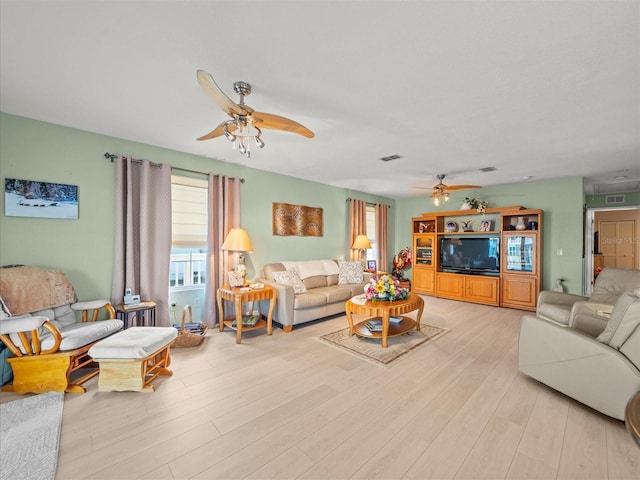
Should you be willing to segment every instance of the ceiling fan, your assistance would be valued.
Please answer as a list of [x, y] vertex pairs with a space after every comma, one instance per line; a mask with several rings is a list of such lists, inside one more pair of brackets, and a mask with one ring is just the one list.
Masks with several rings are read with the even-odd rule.
[[314, 133], [299, 123], [281, 116], [262, 112], [257, 112], [244, 103], [244, 98], [251, 93], [251, 85], [242, 81], [234, 82], [234, 90], [240, 97], [239, 103], [232, 101], [220, 88], [209, 73], [198, 69], [197, 74], [198, 81], [205, 93], [232, 119], [223, 122], [207, 134], [196, 139], [200, 141], [212, 139], [224, 135], [229, 141], [233, 142], [233, 148], [237, 147], [242, 154], [250, 158], [250, 141], [253, 140], [258, 147], [263, 148], [264, 144], [261, 138], [262, 133], [261, 128], [285, 131], [298, 134], [308, 138], [314, 138]]
[[[439, 183], [431, 188], [433, 189], [432, 197], [435, 205], [438, 206], [443, 202], [447, 202], [449, 199], [449, 192], [454, 191], [468, 189], [482, 188], [481, 186], [475, 185], [444, 185], [443, 180], [446, 176], [446, 174], [439, 174], [435, 177], [439, 180]], [[429, 188], [427, 187], [414, 187], [417, 188]]]

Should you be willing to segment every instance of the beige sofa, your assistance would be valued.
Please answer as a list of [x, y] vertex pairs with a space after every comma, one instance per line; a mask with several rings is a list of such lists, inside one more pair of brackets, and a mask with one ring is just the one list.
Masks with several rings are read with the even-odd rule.
[[[291, 332], [293, 326], [325, 317], [345, 312], [345, 304], [348, 299], [364, 292], [364, 286], [371, 278], [371, 274], [363, 271], [365, 262], [351, 262], [336, 260], [310, 260], [308, 261], [286, 261], [268, 264], [263, 267], [262, 277], [255, 281], [270, 285], [277, 290], [276, 306], [274, 311], [273, 320], [282, 325], [285, 332]], [[261, 313], [266, 313], [266, 306], [260, 305]]]
[[551, 291], [544, 291], [539, 294], [536, 316], [563, 326], [570, 326], [572, 320], [582, 316], [582, 328], [587, 329], [592, 335], [597, 336], [605, 326], [615, 303], [622, 294], [640, 288], [640, 270], [624, 269], [618, 269], [606, 267], [599, 275], [595, 283], [591, 297]]
[[613, 308], [610, 319], [598, 330], [594, 330], [594, 326], [600, 324], [603, 318], [596, 313], [590, 314], [586, 312], [572, 318], [568, 326], [563, 326], [551, 321], [530, 315], [523, 316], [519, 340], [519, 368], [521, 372], [609, 416], [623, 420], [626, 404], [634, 394], [640, 390], [640, 289], [620, 295]]

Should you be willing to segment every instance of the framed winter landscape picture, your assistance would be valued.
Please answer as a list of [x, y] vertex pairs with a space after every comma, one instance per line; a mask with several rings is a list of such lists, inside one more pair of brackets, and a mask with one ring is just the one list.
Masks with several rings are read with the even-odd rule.
[[29, 180], [5, 178], [5, 216], [34, 217], [64, 219], [78, 219], [78, 186]]

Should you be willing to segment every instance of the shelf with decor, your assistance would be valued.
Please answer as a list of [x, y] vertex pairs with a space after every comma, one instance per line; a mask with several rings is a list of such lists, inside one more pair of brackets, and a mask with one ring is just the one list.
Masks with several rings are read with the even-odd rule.
[[[483, 211], [465, 210], [431, 213], [412, 218], [413, 253], [414, 263], [412, 274], [413, 289], [418, 293], [484, 304], [529, 310], [535, 310], [541, 279], [540, 267], [542, 211], [516, 206], [487, 208]], [[460, 254], [460, 263], [455, 262], [455, 254]], [[522, 251], [515, 249], [522, 246]]]
[[541, 286], [541, 238], [542, 210], [523, 209], [513, 212], [504, 212], [501, 220], [502, 230], [502, 306], [530, 310], [535, 310]]

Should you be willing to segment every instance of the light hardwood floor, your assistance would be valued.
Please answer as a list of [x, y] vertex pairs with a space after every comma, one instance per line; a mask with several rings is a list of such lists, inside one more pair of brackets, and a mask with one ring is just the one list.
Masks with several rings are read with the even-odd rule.
[[[346, 317], [338, 317], [299, 328], [288, 334], [277, 328], [271, 338], [262, 331], [250, 332], [238, 346], [233, 332], [212, 330], [202, 347], [172, 350], [174, 376], [156, 381], [156, 393], [97, 393], [97, 379], [88, 382], [89, 392], [81, 395], [66, 394], [57, 479], [259, 479], [276, 478], [307, 479], [640, 479], [640, 450], [628, 436], [623, 423], [600, 414], [520, 374], [517, 368], [517, 341], [520, 319], [524, 312], [425, 297], [424, 322], [450, 329], [449, 333], [423, 345], [388, 367], [374, 365], [320, 342], [318, 336], [347, 326]], [[0, 401], [10, 401], [21, 396], [1, 393]]]

